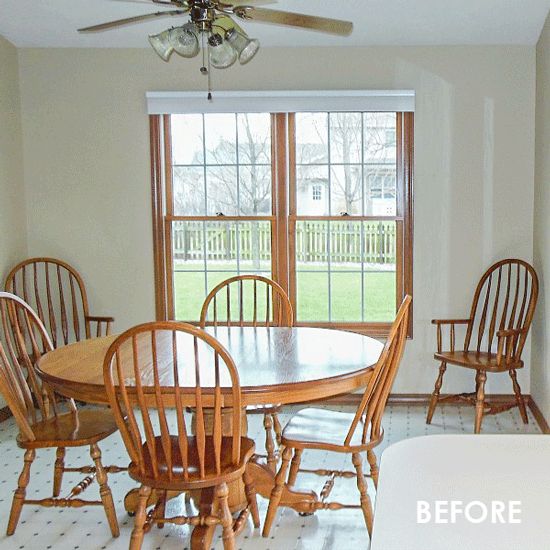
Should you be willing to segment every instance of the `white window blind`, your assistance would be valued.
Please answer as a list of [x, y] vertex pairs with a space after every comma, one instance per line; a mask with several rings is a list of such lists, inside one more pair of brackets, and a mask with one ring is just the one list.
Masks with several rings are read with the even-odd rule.
[[220, 91], [214, 92], [212, 101], [207, 100], [205, 92], [146, 92], [148, 114], [181, 114], [190, 113], [265, 112], [276, 113], [281, 112], [326, 111], [415, 112], [415, 92], [411, 90], [357, 90], [317, 91]]

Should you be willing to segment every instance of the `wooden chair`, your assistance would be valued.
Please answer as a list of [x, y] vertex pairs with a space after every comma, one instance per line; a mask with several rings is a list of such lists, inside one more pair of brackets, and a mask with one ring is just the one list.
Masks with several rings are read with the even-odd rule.
[[[280, 285], [268, 278], [256, 275], [240, 275], [228, 279], [220, 283], [208, 294], [202, 308], [200, 321], [201, 327], [212, 326], [283, 326], [290, 327], [293, 323], [293, 310], [289, 298]], [[278, 447], [281, 441], [281, 425], [278, 415], [282, 406], [278, 404], [269, 404], [262, 406], [252, 406], [247, 408], [247, 414], [263, 414], [266, 437], [265, 445], [268, 465], [275, 472], [278, 456], [272, 434], [275, 431], [275, 439]]]
[[[528, 423], [525, 405], [517, 379], [516, 370], [523, 367], [521, 356], [532, 320], [538, 295], [538, 278], [532, 266], [524, 261], [516, 259], [506, 259], [496, 263], [488, 269], [482, 277], [475, 291], [469, 318], [463, 319], [435, 320], [431, 322], [437, 326], [437, 353], [433, 356], [440, 364], [439, 372], [430, 401], [426, 423], [431, 423], [437, 403], [445, 400], [458, 398], [475, 404], [476, 414], [474, 431], [479, 434], [484, 413], [493, 414], [518, 406], [524, 423]], [[440, 392], [447, 363], [476, 371], [476, 393], [454, 395], [441, 398]], [[511, 404], [491, 405], [485, 403], [485, 384], [488, 372], [509, 372], [515, 396], [515, 402]], [[455, 350], [456, 325], [465, 325], [466, 331], [463, 350]], [[449, 347], [447, 351], [443, 350], [443, 326], [449, 326]]]
[[[238, 373], [232, 358], [217, 340], [200, 329], [186, 323], [170, 322], [153, 322], [137, 326], [120, 335], [108, 349], [104, 363], [104, 379], [111, 407], [131, 459], [129, 475], [141, 484], [134, 528], [131, 536], [130, 550], [141, 549], [144, 534], [155, 524], [162, 526], [166, 523], [198, 525], [222, 525], [224, 549], [234, 549], [234, 530], [239, 529], [250, 511], [256, 528], [260, 525], [253, 480], [246, 470], [247, 463], [254, 452], [254, 441], [241, 435], [241, 397]], [[167, 491], [187, 492], [195, 489], [213, 490], [214, 503], [195, 516], [179, 516], [167, 518], [165, 514]], [[248, 505], [234, 523], [228, 504], [228, 482], [243, 479]], [[226, 437], [222, 433], [222, 407], [231, 407], [232, 433]], [[191, 435], [191, 430], [185, 417], [185, 406], [195, 407], [195, 435]], [[146, 514], [147, 504], [153, 488], [158, 496], [157, 504]], [[176, 409], [173, 423], [165, 410], [169, 407]], [[192, 392], [183, 392], [182, 387], [192, 388]], [[157, 411], [153, 419], [152, 408]]]
[[53, 342], [54, 348], [84, 339], [108, 335], [114, 319], [110, 317], [94, 316], [90, 315], [86, 290], [83, 279], [75, 269], [65, 262], [52, 258], [41, 257], [28, 259], [16, 265], [11, 271], [6, 279], [5, 290], [21, 297], [33, 308], [42, 322], [48, 329]]
[[[117, 426], [109, 410], [93, 410], [78, 411], [73, 401], [68, 400], [69, 412], [61, 413], [58, 409], [54, 394], [41, 384], [35, 372], [35, 362], [44, 353], [53, 349], [51, 341], [41, 321], [28, 304], [13, 294], [0, 292], [0, 390], [19, 426], [17, 443], [20, 448], [25, 449], [24, 464], [13, 499], [6, 535], [14, 534], [24, 504], [38, 505], [48, 507], [70, 507], [79, 508], [85, 505], [103, 505], [113, 537], [120, 535], [112, 496], [107, 481], [107, 474], [124, 470], [115, 466], [103, 467], [98, 442], [117, 431]], [[57, 448], [53, 484], [52, 498], [26, 499], [26, 489], [30, 480], [30, 470], [38, 448]], [[66, 447], [89, 446], [94, 466], [65, 467], [64, 460]], [[80, 472], [88, 475], [71, 489], [66, 498], [59, 498], [64, 472]], [[95, 480], [99, 483], [101, 500], [82, 500], [80, 496]]]
[[[385, 345], [366, 388], [362, 399], [355, 414], [321, 409], [307, 408], [294, 415], [282, 430], [282, 462], [275, 480], [263, 529], [263, 536], [268, 537], [280, 501], [287, 472], [290, 466], [287, 484], [293, 486], [300, 471], [329, 477], [320, 493], [320, 501], [312, 503], [310, 513], [320, 509], [335, 510], [345, 508], [361, 508], [369, 535], [372, 531], [373, 511], [363, 471], [361, 453], [366, 451], [372, 479], [376, 487], [378, 480], [378, 466], [373, 450], [383, 439], [382, 417], [390, 391], [398, 369], [405, 345], [411, 297], [406, 296], [398, 312]], [[301, 457], [304, 449], [312, 449], [351, 454], [355, 471], [333, 471], [325, 469], [308, 470], [300, 469]], [[337, 477], [351, 478], [355, 476], [360, 496], [360, 505], [344, 504], [337, 502], [327, 502]]]

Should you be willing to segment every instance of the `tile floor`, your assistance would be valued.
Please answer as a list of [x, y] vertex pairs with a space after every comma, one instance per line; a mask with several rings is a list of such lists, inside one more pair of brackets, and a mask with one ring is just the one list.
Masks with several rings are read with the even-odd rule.
[[[22, 463], [22, 452], [16, 445], [14, 440], [17, 430], [11, 419], [0, 425], [0, 549], [113, 550], [127, 549], [133, 522], [126, 514], [123, 507], [123, 496], [135, 485], [125, 474], [111, 475], [110, 480], [122, 533], [118, 539], [111, 538], [102, 508], [61, 509], [24, 506], [16, 534], [9, 538], [4, 535], [12, 497]], [[313, 516], [303, 517], [288, 509], [281, 508], [269, 538], [265, 539], [249, 523], [237, 541], [237, 548], [245, 550], [286, 550], [368, 548], [368, 538], [360, 510], [343, 510], [335, 512], [319, 512]], [[446, 405], [438, 407], [431, 427], [425, 424], [425, 407], [397, 405], [388, 407], [384, 421], [386, 439], [377, 450], [378, 457], [386, 446], [404, 438], [441, 433], [470, 433], [473, 425], [473, 408], [468, 406]], [[28, 497], [42, 498], [51, 495], [54, 451], [40, 450], [33, 466]], [[144, 539], [143, 550], [166, 550], [188, 548], [189, 527], [166, 526], [163, 530], [153, 529]], [[516, 408], [499, 415], [486, 417], [483, 426], [483, 433], [541, 433], [533, 417], [529, 412], [530, 424], [523, 426]], [[314, 463], [316, 467], [349, 468], [347, 457], [323, 452], [304, 454], [302, 462], [303, 466]], [[124, 464], [127, 458], [121, 439], [116, 433], [102, 444], [104, 464]], [[338, 480], [332, 495], [347, 503], [357, 498], [355, 480]], [[260, 452], [264, 435], [260, 416], [252, 416], [249, 431], [256, 441]], [[324, 482], [323, 478], [303, 474], [299, 479], [299, 485], [319, 491]], [[67, 463], [78, 464], [88, 463], [87, 449], [67, 451]], [[80, 478], [65, 473], [64, 490], [68, 491]], [[183, 498], [171, 502], [168, 511], [175, 514], [183, 504]], [[267, 501], [259, 496], [258, 500], [262, 522], [267, 508]], [[97, 498], [97, 484], [86, 492], [86, 498]], [[214, 541], [216, 550], [223, 548], [218, 532]], [[374, 489], [369, 483], [371, 497]]]

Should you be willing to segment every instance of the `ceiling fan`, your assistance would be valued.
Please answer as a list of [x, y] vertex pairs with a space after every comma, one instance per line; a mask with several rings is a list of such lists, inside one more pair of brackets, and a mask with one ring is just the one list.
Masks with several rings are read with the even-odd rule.
[[163, 17], [188, 16], [188, 21], [183, 25], [170, 28], [160, 33], [149, 36], [149, 41], [154, 50], [164, 61], [168, 61], [174, 51], [181, 56], [190, 58], [197, 56], [202, 46], [203, 60], [201, 72], [209, 77], [209, 86], [208, 99], [211, 99], [210, 86], [210, 67], [226, 68], [234, 64], [238, 58], [240, 64], [245, 64], [251, 60], [259, 49], [259, 41], [248, 36], [235, 20], [253, 21], [313, 30], [334, 35], [349, 36], [353, 29], [353, 23], [341, 20], [263, 8], [258, 6], [274, 3], [273, 0], [235, 0], [231, 3], [218, 0], [151, 0], [152, 3], [175, 8], [175, 9], [130, 17], [78, 29], [79, 32], [94, 32], [112, 29], [120, 26]]

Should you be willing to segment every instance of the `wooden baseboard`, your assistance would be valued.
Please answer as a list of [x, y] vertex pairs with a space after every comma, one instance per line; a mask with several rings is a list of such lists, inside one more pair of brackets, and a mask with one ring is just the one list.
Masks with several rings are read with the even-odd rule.
[[550, 427], [544, 416], [532, 396], [528, 395], [527, 398], [527, 404], [531, 411], [533, 415], [543, 434], [550, 434]]
[[[429, 403], [430, 394], [392, 394], [389, 398], [388, 403], [392, 405], [425, 406]], [[543, 434], [550, 434], [550, 426], [535, 401], [530, 394], [523, 397]], [[357, 406], [362, 398], [362, 394], [346, 394], [323, 401], [324, 404], [329, 403], [335, 405], [353, 405]], [[487, 401], [500, 402], [506, 402], [514, 399], [514, 395], [500, 394], [487, 395]], [[0, 408], [0, 423], [5, 421], [13, 415], [8, 406]], [[447, 403], [458, 402], [458, 398], [456, 401], [449, 399]]]
[[[388, 401], [389, 405], [427, 406], [430, 398], [430, 394], [391, 394]], [[537, 423], [543, 434], [550, 434], [550, 426], [535, 401], [531, 395], [524, 395], [525, 402], [531, 411]], [[324, 401], [335, 405], [353, 405], [357, 406], [362, 398], [362, 394], [347, 394]], [[485, 397], [494, 403], [506, 403], [514, 400], [514, 394], [490, 394]], [[462, 402], [457, 398], [455, 399], [448, 399], [445, 403], [457, 403]], [[445, 394], [440, 397], [446, 397]]]

